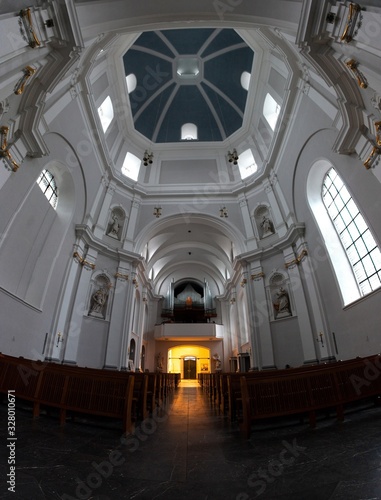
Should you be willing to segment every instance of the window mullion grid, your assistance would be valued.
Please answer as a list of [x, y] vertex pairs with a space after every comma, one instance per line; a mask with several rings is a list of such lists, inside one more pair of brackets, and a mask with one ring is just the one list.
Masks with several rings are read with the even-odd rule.
[[[371, 254], [378, 247], [356, 204], [340, 178], [332, 168], [326, 176], [322, 189], [323, 202], [340, 238], [355, 275], [358, 283], [363, 295], [375, 289], [371, 281], [374, 276], [377, 276], [380, 287], [381, 283], [381, 269], [378, 268], [374, 259]], [[345, 198], [348, 198], [346, 203], [341, 193], [343, 187], [345, 190]], [[341, 209], [338, 205], [339, 200], [341, 201]], [[364, 237], [369, 230], [369, 237]], [[335, 182], [338, 179], [339, 189]], [[358, 221], [364, 228], [359, 227]], [[372, 244], [371, 249], [367, 241]]]

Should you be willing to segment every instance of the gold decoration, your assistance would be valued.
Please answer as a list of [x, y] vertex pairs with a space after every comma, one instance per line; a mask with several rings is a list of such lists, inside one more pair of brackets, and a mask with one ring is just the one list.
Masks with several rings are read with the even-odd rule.
[[362, 9], [360, 5], [356, 3], [350, 3], [347, 23], [343, 33], [341, 37], [341, 41], [348, 43], [352, 41], [356, 27], [357, 18]]
[[357, 79], [357, 82], [360, 88], [365, 89], [368, 87], [368, 83], [365, 76], [364, 77], [363, 73], [358, 70], [358, 62], [353, 59], [351, 59], [345, 63], [348, 68], [352, 71], [354, 75]]
[[126, 274], [124, 274], [117, 272], [114, 276], [117, 278], [124, 280], [128, 280], [129, 278], [130, 277]]
[[30, 48], [35, 48], [36, 46], [40, 46], [41, 44], [35, 32], [32, 24], [32, 20], [30, 8], [28, 8], [20, 11], [20, 16], [24, 25]]
[[16, 95], [21, 95], [24, 91], [26, 84], [28, 80], [36, 71], [36, 69], [35, 69], [30, 66], [26, 66], [24, 69], [24, 74], [21, 78], [17, 83], [15, 87], [14, 92]]
[[75, 253], [74, 251], [73, 257], [76, 261], [87, 269], [93, 269], [95, 268], [95, 264], [90, 262], [86, 260], [76, 251]]
[[295, 265], [299, 265], [303, 258], [308, 254], [307, 250], [304, 249], [298, 257], [297, 257], [293, 260], [287, 263], [285, 263], [285, 267], [288, 269], [290, 267]]
[[364, 163], [364, 165], [366, 169], [370, 169], [372, 167], [374, 163], [378, 161], [378, 158], [381, 153], [381, 121], [379, 121], [374, 124], [376, 133], [375, 142], [376, 143], [373, 147], [370, 154], [367, 159]]
[[265, 277], [265, 273], [261, 272], [254, 274], [251, 275], [251, 279], [254, 280], [258, 280]]
[[0, 129], [0, 156], [3, 160], [4, 163], [8, 170], [15, 172], [19, 169], [19, 165], [13, 158], [7, 146], [8, 146], [7, 140], [8, 140], [9, 127], [3, 125]]

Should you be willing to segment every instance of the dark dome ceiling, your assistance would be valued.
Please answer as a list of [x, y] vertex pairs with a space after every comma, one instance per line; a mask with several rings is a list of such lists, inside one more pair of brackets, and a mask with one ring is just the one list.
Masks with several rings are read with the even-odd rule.
[[181, 127], [188, 122], [197, 126], [198, 141], [223, 141], [242, 126], [247, 94], [241, 83], [241, 77], [244, 72], [251, 74], [254, 54], [234, 29], [199, 29], [194, 28], [144, 32], [126, 52], [123, 59], [126, 76], [133, 74], [136, 78], [136, 88], [129, 95], [135, 129], [154, 143], [181, 142]]

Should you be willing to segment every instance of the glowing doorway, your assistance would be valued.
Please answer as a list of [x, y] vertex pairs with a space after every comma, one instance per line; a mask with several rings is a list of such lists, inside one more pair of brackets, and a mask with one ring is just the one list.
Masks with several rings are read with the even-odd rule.
[[181, 378], [190, 380], [197, 378], [199, 373], [210, 373], [211, 369], [210, 349], [201, 346], [193, 345], [180, 345], [172, 348], [168, 350], [168, 372], [177, 373], [181, 373]]

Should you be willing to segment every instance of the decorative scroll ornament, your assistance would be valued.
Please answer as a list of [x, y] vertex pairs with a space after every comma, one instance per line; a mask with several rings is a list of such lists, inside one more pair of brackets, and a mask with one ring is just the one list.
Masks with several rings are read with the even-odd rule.
[[31, 12], [30, 8], [27, 8], [20, 11], [19, 15], [21, 19], [23, 28], [24, 28], [23, 33], [24, 31], [27, 40], [30, 47], [33, 48], [40, 46], [41, 44], [37, 36], [33, 27], [32, 21]]
[[351, 59], [345, 63], [348, 68], [352, 71], [357, 80], [357, 82], [360, 88], [365, 89], [368, 87], [368, 83], [366, 78], [360, 70], [359, 72], [358, 66], [358, 62], [353, 59]]
[[261, 272], [255, 274], [251, 274], [251, 279], [255, 281], [258, 281], [264, 278], [265, 277], [265, 273]]
[[340, 38], [342, 42], [350, 43], [357, 34], [359, 28], [361, 27], [362, 19], [361, 11], [362, 9], [360, 5], [356, 3], [350, 3], [347, 23], [343, 33]]
[[15, 95], [20, 95], [23, 93], [28, 80], [36, 71], [36, 69], [35, 69], [30, 66], [26, 66], [23, 71], [24, 71], [24, 74], [20, 79], [15, 86], [14, 91]]
[[308, 255], [308, 253], [306, 249], [304, 249], [299, 256], [294, 259], [291, 261], [285, 264], [286, 269], [291, 268], [289, 267], [294, 267], [295, 265], [299, 265], [303, 258]]
[[376, 138], [375, 136], [375, 144], [372, 149], [370, 154], [367, 159], [364, 163], [365, 169], [369, 169], [373, 167], [378, 163], [380, 159], [381, 149], [381, 121], [379, 121], [375, 123]]
[[13, 158], [9, 150], [7, 141], [8, 139], [9, 127], [3, 126], [0, 129], [0, 156], [2, 159], [4, 164], [8, 170], [15, 172], [19, 169], [19, 165]]
[[126, 274], [124, 274], [117, 272], [114, 276], [118, 279], [120, 279], [122, 281], [127, 281], [129, 278], [130, 277]]
[[95, 264], [90, 262], [86, 260], [76, 251], [75, 253], [74, 251], [73, 257], [76, 261], [86, 269], [88, 270], [93, 269], [95, 268]]

